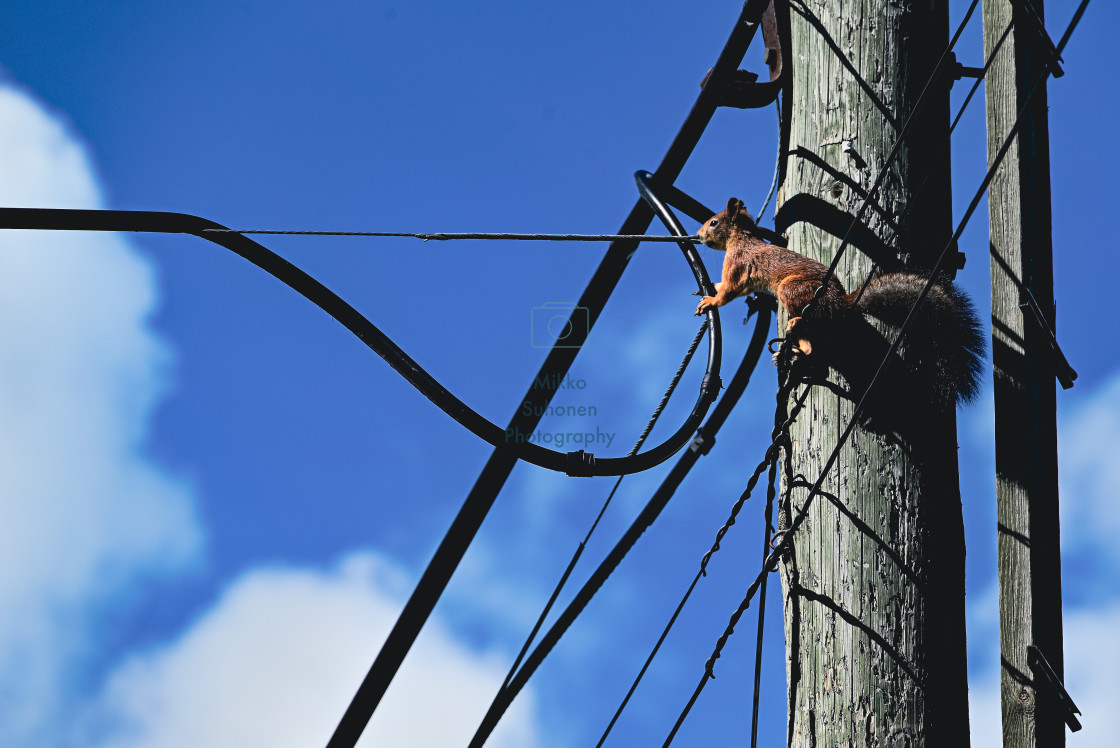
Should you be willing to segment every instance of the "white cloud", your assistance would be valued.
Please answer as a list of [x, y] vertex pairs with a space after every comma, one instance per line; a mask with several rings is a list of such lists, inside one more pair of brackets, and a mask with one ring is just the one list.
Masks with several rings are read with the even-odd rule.
[[[1112, 674], [1120, 667], [1120, 647], [1114, 633], [1120, 629], [1120, 600], [1116, 600], [1114, 580], [1120, 556], [1115, 537], [1120, 528], [1120, 507], [1116, 500], [1116, 485], [1120, 484], [1120, 375], [1096, 391], [1080, 394], [1075, 402], [1059, 414], [1059, 466], [1062, 546], [1068, 562], [1080, 558], [1075, 575], [1066, 574], [1067, 597], [1075, 590], [1082, 590], [1081, 599], [1091, 600], [1090, 606], [1064, 607], [1065, 683], [1070, 694], [1082, 711], [1083, 731], [1067, 734], [1068, 745], [1093, 748], [1115, 745], [1120, 726], [1120, 716], [1114, 707], [1120, 693]], [[970, 716], [974, 746], [999, 745], [1001, 740], [998, 645], [997, 589], [994, 585], [969, 605], [971, 648], [987, 649], [983, 663], [976, 662], [970, 684]], [[1114, 593], [1112, 599], [1085, 596], [1084, 590]]]
[[[254, 570], [231, 586], [219, 602], [179, 640], [160, 650], [131, 658], [112, 678], [98, 711], [115, 721], [103, 748], [183, 748], [257, 745], [282, 748], [325, 744], [400, 610], [400, 574], [382, 558], [366, 553], [352, 556], [331, 572], [276, 568]], [[505, 675], [505, 658], [475, 653], [462, 646], [437, 619], [428, 623], [378, 709], [359, 745], [410, 746], [465, 745]], [[514, 704], [488, 746], [535, 746], [532, 692], [524, 692]]]
[[1002, 736], [998, 674], [998, 669], [984, 673], [982, 677], [970, 676], [969, 691], [969, 722], [972, 746], [979, 748], [1002, 745]]
[[1082, 398], [1061, 421], [1059, 436], [1059, 478], [1061, 485], [1061, 527], [1063, 548], [1079, 548], [1109, 559], [1112, 564], [1120, 561], [1120, 545], [1114, 541], [1120, 531], [1120, 503], [1117, 499], [1120, 482], [1120, 376], [1116, 376], [1098, 391]]
[[[96, 610], [143, 576], [180, 569], [197, 554], [201, 538], [189, 490], [145, 459], [142, 440], [152, 406], [162, 390], [168, 354], [146, 323], [157, 296], [152, 269], [117, 235], [0, 230], [0, 466], [0, 494], [5, 498], [0, 532], [0, 638], [0, 680], [20, 687], [6, 690], [0, 720], [0, 744], [43, 744], [39, 731], [50, 729], [85, 654], [95, 646], [88, 638]], [[31, 97], [10, 86], [0, 85], [0, 206], [99, 208], [99, 190], [87, 156], [65, 126]]]
[[1083, 714], [1079, 719], [1085, 728], [1069, 738], [1069, 745], [1079, 748], [1103, 748], [1116, 745], [1116, 735], [1120, 733], [1120, 713], [1114, 708], [1120, 692], [1116, 685], [1115, 673], [1120, 666], [1120, 646], [1117, 642], [1116, 633], [1120, 628], [1120, 604], [1115, 603], [1102, 609], [1067, 612], [1064, 623], [1065, 663], [1065, 681], [1067, 690]]
[[[0, 231], [0, 493], [5, 501], [0, 531], [0, 609], [0, 745], [210, 746], [233, 745], [322, 745], [345, 708], [400, 608], [403, 584], [391, 564], [371, 555], [354, 556], [331, 573], [278, 568], [252, 571], [227, 589], [215, 606], [171, 644], [147, 653], [133, 653], [114, 665], [98, 695], [91, 660], [100, 647], [98, 616], [135, 591], [137, 583], [158, 574], [178, 574], [200, 558], [205, 535], [189, 487], [146, 459], [144, 442], [153, 406], [165, 389], [169, 351], [147, 326], [159, 294], [152, 267], [119, 235], [101, 233]], [[444, 745], [464, 742], [503, 678], [506, 659], [467, 650], [436, 620], [420, 636], [362, 745]], [[25, 92], [0, 83], [0, 204], [4, 206], [101, 208], [98, 182], [84, 150], [64, 124]], [[492, 742], [496, 745], [534, 746], [532, 692], [520, 697]]]
[[[1110, 748], [1116, 744], [1116, 736], [1120, 731], [1120, 713], [1115, 708], [1117, 693], [1114, 674], [1120, 666], [1120, 644], [1116, 642], [1115, 632], [1120, 629], [1120, 603], [1100, 609], [1067, 611], [1064, 624], [1065, 676], [1066, 688], [1082, 713], [1078, 720], [1084, 725], [1081, 731], [1067, 734], [1067, 744], [1073, 748]], [[970, 682], [970, 720], [974, 746], [1001, 746], [1001, 727], [998, 671], [994, 666]]]

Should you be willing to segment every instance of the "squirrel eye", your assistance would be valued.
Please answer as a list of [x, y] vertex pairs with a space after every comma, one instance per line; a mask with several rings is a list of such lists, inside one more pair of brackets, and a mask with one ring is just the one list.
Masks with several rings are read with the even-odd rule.
[[717, 226], [718, 222], [718, 219], [714, 218], [710, 220], [710, 226], [713, 227]]

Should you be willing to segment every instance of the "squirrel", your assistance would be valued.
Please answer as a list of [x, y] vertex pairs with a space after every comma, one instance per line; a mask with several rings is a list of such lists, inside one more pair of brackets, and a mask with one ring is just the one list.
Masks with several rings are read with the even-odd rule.
[[[762, 239], [758, 227], [738, 198], [730, 198], [725, 209], [702, 224], [697, 237], [708, 247], [725, 251], [721, 282], [715, 284], [716, 296], [704, 296], [697, 306], [696, 315], [752, 292], [774, 295], [790, 316], [786, 333], [793, 359], [807, 358], [817, 349], [820, 356], [843, 374], [850, 384], [869, 379], [867, 366], [878, 363], [889, 344], [866, 323], [865, 315], [899, 328], [929, 278], [912, 272], [878, 273], [857, 293], [848, 293], [824, 264]], [[905, 339], [904, 359], [910, 382], [929, 390], [930, 403], [943, 410], [973, 401], [979, 393], [985, 347], [978, 318], [968, 297], [948, 280], [937, 279], [920, 308]], [[828, 275], [828, 286], [807, 316], [802, 313]]]

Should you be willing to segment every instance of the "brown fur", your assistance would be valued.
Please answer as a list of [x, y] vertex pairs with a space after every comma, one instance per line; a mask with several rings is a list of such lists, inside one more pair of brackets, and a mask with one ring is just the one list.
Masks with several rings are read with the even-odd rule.
[[[806, 355], [811, 353], [812, 345], [808, 338], [795, 335], [794, 328], [800, 320], [802, 311], [813, 297], [827, 273], [827, 266], [791, 250], [768, 243], [755, 234], [756, 225], [739, 198], [730, 198], [725, 210], [707, 221], [697, 233], [705, 245], [726, 252], [723, 265], [722, 282], [715, 284], [716, 296], [704, 296], [699, 303], [695, 314], [702, 314], [710, 307], [722, 306], [739, 297], [755, 291], [776, 297], [790, 315], [787, 331], [796, 348]], [[851, 300], [846, 297], [844, 287], [833, 277], [827, 291], [818, 303], [816, 316], [832, 318], [851, 308]]]
[[[860, 295], [847, 293], [841, 283], [833, 277], [811, 313], [803, 318], [805, 306], [811, 301], [827, 275], [826, 265], [761, 239], [755, 223], [739, 199], [731, 197], [725, 210], [706, 221], [697, 234], [706, 246], [725, 251], [721, 282], [715, 284], [716, 296], [704, 296], [697, 306], [696, 315], [752, 292], [774, 295], [790, 315], [786, 334], [795, 355], [808, 355], [824, 344], [826, 359], [832, 364], [874, 357], [854, 341], [864, 339], [857, 331], [866, 325], [865, 314], [896, 327], [900, 325], [926, 284], [926, 278], [912, 273], [888, 273], [875, 276]], [[912, 324], [908, 357], [914, 370], [926, 370], [917, 379], [944, 408], [974, 399], [979, 390], [984, 348], [980, 325], [969, 299], [948, 281], [934, 283]]]

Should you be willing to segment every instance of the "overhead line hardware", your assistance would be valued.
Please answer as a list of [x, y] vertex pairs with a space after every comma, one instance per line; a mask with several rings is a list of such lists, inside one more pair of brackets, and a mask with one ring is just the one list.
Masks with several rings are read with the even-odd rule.
[[1063, 708], [1063, 718], [1072, 732], [1077, 732], [1083, 728], [1076, 716], [1082, 714], [1066, 690], [1061, 679], [1051, 666], [1037, 646], [1029, 645], [1027, 649], [1028, 655], [1028, 662], [1031, 668], [1043, 676], [1040, 682], [1037, 678], [1035, 683], [1042, 682], [1049, 686], [1051, 694], [1060, 702]]
[[986, 72], [986, 68], [969, 67], [962, 64], [956, 57], [955, 53], [949, 52], [949, 72], [953, 77], [954, 80], [959, 80], [964, 77], [980, 79], [985, 77]]
[[1023, 284], [1020, 288], [1020, 309], [1031, 313], [1028, 318], [1033, 319], [1039, 328], [1046, 336], [1054, 362], [1056, 378], [1064, 389], [1069, 389], [1073, 387], [1077, 374], [1064, 355], [1057, 341], [1054, 330], [1048, 322], [1039, 303], [1033, 293]]

